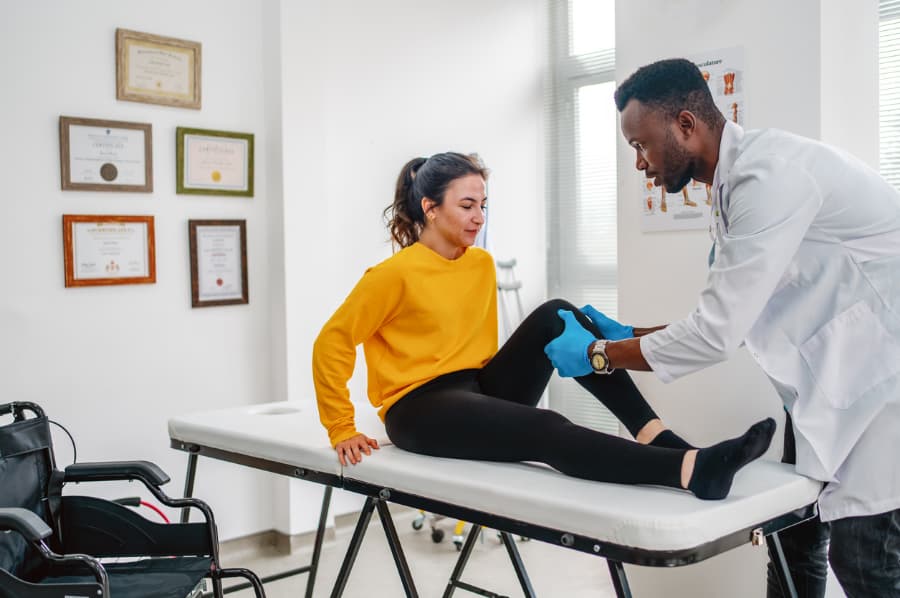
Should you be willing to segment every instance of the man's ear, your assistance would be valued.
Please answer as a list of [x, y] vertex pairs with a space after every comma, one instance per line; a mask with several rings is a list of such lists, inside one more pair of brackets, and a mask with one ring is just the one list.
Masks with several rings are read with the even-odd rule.
[[678, 113], [676, 119], [677, 125], [683, 136], [686, 139], [693, 135], [696, 131], [697, 125], [697, 118], [690, 110], [683, 110]]

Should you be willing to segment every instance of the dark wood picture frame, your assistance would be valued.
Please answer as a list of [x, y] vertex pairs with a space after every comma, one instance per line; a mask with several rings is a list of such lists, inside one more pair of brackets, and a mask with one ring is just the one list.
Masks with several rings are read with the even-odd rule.
[[[65, 287], [104, 286], [130, 284], [151, 284], [156, 282], [155, 236], [154, 217], [141, 215], [72, 215], [64, 214], [62, 218], [63, 248]], [[146, 228], [146, 238], [145, 242], [147, 275], [140, 276], [79, 277], [75, 243], [76, 241], [74, 231], [75, 225], [86, 223], [117, 223], [121, 224], [136, 223], [144, 224]], [[118, 269], [106, 267], [107, 272]]]
[[[153, 191], [152, 130], [152, 124], [121, 121], [60, 116], [59, 122], [60, 167], [61, 189], [66, 190], [113, 192], [142, 192], [149, 193]], [[107, 183], [89, 183], [72, 181], [71, 162], [71, 140], [70, 129], [73, 125], [105, 129], [108, 135], [111, 129], [127, 129], [143, 131], [144, 137], [143, 149], [144, 175], [144, 185], [138, 185]], [[114, 165], [115, 159], [111, 157], [108, 162], [98, 165], [96, 173], [101, 179], [113, 181], [119, 169]]]
[[[239, 220], [188, 220], [191, 276], [191, 303], [193, 308], [229, 305], [249, 304], [249, 296], [246, 222], [246, 220], [241, 219]], [[241, 255], [236, 259], [240, 269], [238, 277], [241, 285], [240, 296], [221, 299], [213, 299], [203, 298], [200, 283], [202, 265], [198, 237], [198, 229], [203, 227], [234, 227], [238, 229], [239, 235], [238, 248]], [[223, 284], [222, 278], [217, 278], [218, 284]]]

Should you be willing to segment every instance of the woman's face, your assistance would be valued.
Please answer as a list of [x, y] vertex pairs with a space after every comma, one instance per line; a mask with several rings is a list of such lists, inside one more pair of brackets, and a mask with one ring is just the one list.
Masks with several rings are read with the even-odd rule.
[[442, 204], [426, 210], [428, 225], [433, 227], [443, 240], [452, 246], [460, 248], [472, 246], [485, 221], [485, 213], [487, 201], [485, 183], [484, 179], [479, 174], [471, 174], [453, 180], [447, 187]]

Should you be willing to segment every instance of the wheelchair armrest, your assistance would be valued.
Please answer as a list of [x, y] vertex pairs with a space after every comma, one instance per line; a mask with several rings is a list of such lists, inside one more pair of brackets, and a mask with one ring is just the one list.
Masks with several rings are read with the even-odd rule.
[[77, 463], [67, 466], [65, 470], [65, 482], [80, 482], [126, 480], [138, 479], [149, 485], [160, 487], [171, 480], [156, 464], [145, 461], [116, 461], [114, 462], [99, 462]]
[[51, 528], [39, 517], [31, 511], [21, 508], [0, 508], [0, 530], [14, 530], [21, 534], [30, 543], [44, 539], [52, 534]]

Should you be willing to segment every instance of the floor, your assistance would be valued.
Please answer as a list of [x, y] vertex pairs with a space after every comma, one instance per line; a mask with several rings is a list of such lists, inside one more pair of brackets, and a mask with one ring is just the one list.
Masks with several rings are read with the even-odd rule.
[[[572, 598], [606, 598], [615, 596], [605, 561], [590, 555], [562, 549], [538, 541], [518, 541], [517, 545], [537, 595]], [[458, 554], [451, 540], [453, 522], [445, 520], [438, 525], [446, 531], [445, 539], [438, 544], [432, 542], [428, 528], [417, 531], [411, 527], [416, 512], [401, 508], [394, 512], [395, 524], [420, 596], [424, 598], [441, 596]], [[404, 592], [378, 518], [374, 515], [344, 593], [347, 598], [403, 597]], [[487, 531], [475, 547], [462, 580], [504, 596], [523, 596], [522, 591], [509, 560], [507, 552], [494, 531]], [[335, 536], [324, 544], [314, 594], [316, 598], [329, 596], [353, 531], [354, 520], [340, 521]], [[301, 549], [288, 556], [277, 553], [273, 547], [253, 556], [222, 553], [223, 566], [242, 566], [252, 569], [261, 577], [309, 563], [311, 549]], [[267, 598], [295, 598], [304, 596], [308, 575], [303, 574], [266, 584]], [[242, 598], [254, 596], [250, 589], [226, 595]], [[454, 595], [461, 598], [476, 595], [458, 589]]]

